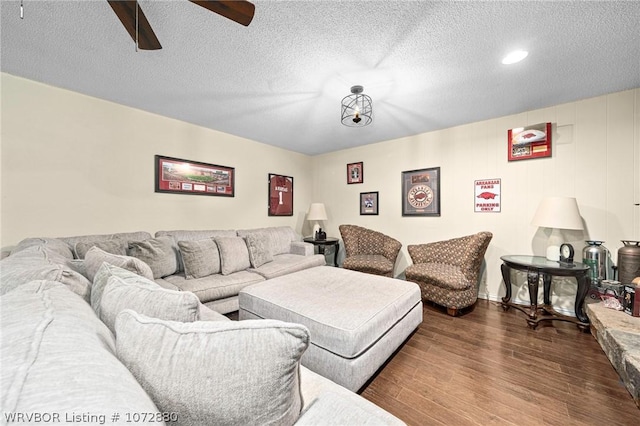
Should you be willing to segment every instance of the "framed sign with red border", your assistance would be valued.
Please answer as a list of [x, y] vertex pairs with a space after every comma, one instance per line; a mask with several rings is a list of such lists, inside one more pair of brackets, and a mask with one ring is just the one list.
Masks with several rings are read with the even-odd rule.
[[235, 197], [235, 168], [175, 158], [155, 155], [155, 192], [162, 193], [168, 193], [198, 195], [220, 196]]
[[268, 191], [269, 195], [268, 216], [293, 216], [293, 177], [274, 174], [269, 173], [268, 178], [269, 184]]
[[353, 163], [347, 164], [347, 184], [359, 184], [363, 183], [363, 162]]
[[512, 161], [546, 157], [550, 157], [552, 146], [551, 142], [552, 138], [552, 123], [541, 123], [525, 127], [515, 128], [508, 130], [508, 161]]
[[440, 216], [440, 167], [429, 168], [402, 172], [402, 216]]

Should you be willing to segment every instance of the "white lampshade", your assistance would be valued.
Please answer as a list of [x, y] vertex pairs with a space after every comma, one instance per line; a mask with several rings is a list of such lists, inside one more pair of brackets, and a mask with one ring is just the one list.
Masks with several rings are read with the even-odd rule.
[[309, 209], [307, 216], [307, 220], [315, 222], [313, 228], [313, 232], [312, 236], [316, 236], [317, 233], [320, 229], [320, 224], [317, 222], [320, 221], [327, 220], [328, 218], [326, 212], [325, 207], [323, 203], [312, 203]]
[[324, 204], [322, 203], [312, 203], [308, 211], [307, 220], [314, 221], [319, 221], [328, 219]]
[[541, 227], [551, 228], [552, 230], [547, 243], [546, 255], [546, 259], [555, 261], [559, 260], [559, 247], [563, 243], [560, 229], [583, 230], [583, 224], [577, 204], [576, 199], [571, 197], [548, 197], [541, 201], [535, 214], [532, 221], [533, 225]]

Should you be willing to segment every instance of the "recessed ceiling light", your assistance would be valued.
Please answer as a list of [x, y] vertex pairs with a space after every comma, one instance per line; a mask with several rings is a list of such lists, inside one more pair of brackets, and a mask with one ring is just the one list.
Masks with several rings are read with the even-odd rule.
[[518, 50], [510, 53], [505, 57], [503, 58], [502, 63], [503, 64], [507, 65], [516, 63], [522, 60], [527, 57], [528, 53], [527, 51], [522, 50]]

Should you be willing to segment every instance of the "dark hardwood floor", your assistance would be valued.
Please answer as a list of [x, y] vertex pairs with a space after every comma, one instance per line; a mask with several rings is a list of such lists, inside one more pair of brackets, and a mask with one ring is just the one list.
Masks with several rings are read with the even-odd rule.
[[513, 309], [505, 313], [498, 303], [480, 300], [471, 311], [459, 317], [449, 317], [442, 309], [426, 304], [423, 323], [361, 393], [364, 397], [397, 416], [409, 425], [483, 425], [496, 424], [529, 425], [640, 425], [640, 411], [592, 334], [580, 332], [574, 324], [558, 321], [545, 321], [535, 330], [528, 329], [524, 314]]

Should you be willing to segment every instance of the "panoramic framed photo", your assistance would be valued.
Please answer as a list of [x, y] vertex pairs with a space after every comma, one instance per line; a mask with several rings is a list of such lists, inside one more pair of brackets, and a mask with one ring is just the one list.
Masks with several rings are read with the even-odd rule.
[[229, 167], [175, 158], [155, 155], [155, 192], [162, 193], [168, 193], [198, 195], [220, 196], [235, 197], [235, 171], [234, 167]]
[[347, 184], [359, 184], [363, 183], [363, 162], [353, 163], [347, 164]]
[[269, 173], [268, 178], [269, 183], [268, 192], [268, 216], [293, 216], [293, 177]]
[[360, 215], [379, 215], [379, 194], [376, 190], [376, 192], [368, 192], [360, 193]]
[[552, 123], [541, 123], [525, 127], [515, 128], [508, 130], [508, 161], [512, 161], [537, 158], [547, 157], [551, 156]]
[[440, 216], [440, 167], [435, 167], [416, 170], [406, 171], [402, 172], [402, 216]]

